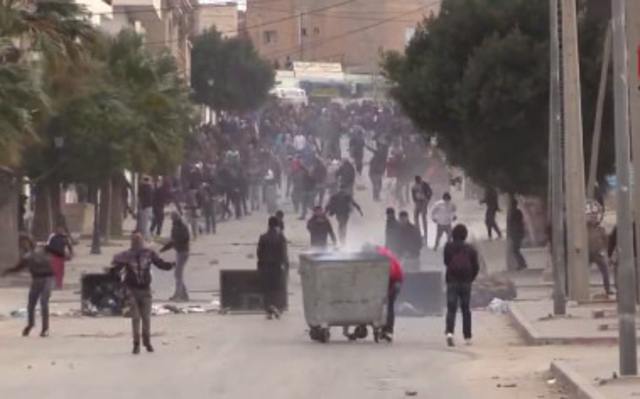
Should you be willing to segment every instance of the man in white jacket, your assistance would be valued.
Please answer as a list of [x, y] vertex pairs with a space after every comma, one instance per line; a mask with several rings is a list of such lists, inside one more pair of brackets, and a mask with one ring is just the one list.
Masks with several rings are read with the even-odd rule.
[[457, 220], [456, 211], [456, 206], [451, 201], [451, 195], [448, 193], [444, 193], [442, 199], [435, 203], [431, 213], [432, 220], [437, 226], [437, 231], [434, 250], [437, 250], [439, 246], [440, 240], [443, 234], [447, 233], [447, 242], [451, 241], [452, 224]]

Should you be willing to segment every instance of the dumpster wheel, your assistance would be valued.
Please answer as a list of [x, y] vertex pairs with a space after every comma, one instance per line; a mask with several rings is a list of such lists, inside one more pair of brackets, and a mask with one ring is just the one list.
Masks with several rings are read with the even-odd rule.
[[329, 328], [322, 328], [320, 333], [320, 337], [319, 341], [322, 343], [328, 343], [330, 340], [330, 332]]
[[382, 335], [382, 330], [379, 328], [374, 327], [373, 330], [374, 339], [375, 343], [379, 343]]

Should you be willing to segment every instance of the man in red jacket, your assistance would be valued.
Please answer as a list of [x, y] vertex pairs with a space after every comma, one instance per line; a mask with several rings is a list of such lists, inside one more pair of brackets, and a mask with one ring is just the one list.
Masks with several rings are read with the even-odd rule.
[[383, 329], [381, 338], [391, 342], [393, 341], [393, 336], [395, 320], [395, 302], [400, 291], [404, 277], [404, 273], [400, 262], [391, 250], [383, 246], [378, 246], [376, 249], [378, 254], [388, 258], [390, 262], [389, 285], [388, 291], [387, 314], [387, 323]]

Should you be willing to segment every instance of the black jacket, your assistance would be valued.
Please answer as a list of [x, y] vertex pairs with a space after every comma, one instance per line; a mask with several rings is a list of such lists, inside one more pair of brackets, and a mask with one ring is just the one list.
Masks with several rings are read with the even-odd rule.
[[353, 206], [361, 213], [362, 213], [360, 206], [353, 199], [351, 195], [343, 191], [339, 191], [330, 198], [327, 207], [328, 214], [331, 216], [335, 215], [339, 217], [348, 217], [351, 212]]
[[396, 228], [397, 246], [397, 253], [400, 257], [419, 258], [422, 247], [422, 239], [420, 231], [413, 225], [411, 223], [403, 224], [398, 223]]
[[153, 207], [153, 202], [154, 190], [152, 185], [148, 183], [143, 183], [139, 185], [138, 193], [139, 205], [140, 209], [145, 209]]
[[332, 226], [329, 220], [324, 216], [314, 216], [307, 222], [307, 228], [310, 233], [311, 242], [311, 246], [316, 247], [326, 247], [328, 243], [328, 237], [331, 237], [333, 243], [336, 244], [337, 242]]
[[171, 241], [161, 248], [160, 253], [173, 248], [178, 252], [189, 252], [190, 248], [190, 237], [189, 230], [185, 223], [182, 221], [175, 222], [174, 220], [172, 227], [171, 234]]
[[152, 280], [151, 273], [151, 266], [154, 265], [163, 270], [170, 270], [174, 267], [173, 263], [167, 262], [160, 258], [155, 251], [144, 248], [139, 250], [135, 250], [131, 249], [120, 253], [113, 257], [112, 265], [113, 263], [112, 273], [119, 273], [124, 269], [124, 283], [127, 287], [139, 289], [149, 289]]
[[524, 215], [520, 209], [514, 207], [509, 213], [507, 220], [507, 224], [508, 234], [513, 240], [520, 241], [524, 239], [525, 235]]
[[[479, 272], [479, 264], [477, 250], [467, 243], [454, 241], [446, 244], [444, 251], [444, 261], [446, 269], [446, 283], [473, 283]], [[456, 266], [455, 262], [466, 262], [465, 264]]]
[[283, 234], [275, 229], [270, 229], [269, 231], [261, 236], [258, 243], [257, 251], [258, 269], [262, 271], [273, 272], [279, 273], [283, 271], [283, 265], [288, 266], [288, 261], [287, 244], [286, 239]]
[[398, 234], [397, 230], [398, 226], [398, 221], [394, 218], [387, 218], [386, 222], [385, 233], [385, 247], [389, 248], [393, 252], [398, 255]]
[[432, 190], [430, 186], [427, 182], [423, 181], [419, 184], [414, 184], [411, 189], [412, 196], [413, 202], [430, 202], [432, 195]]
[[351, 186], [355, 183], [356, 173], [354, 166], [350, 163], [345, 163], [340, 167], [336, 173], [336, 176], [339, 180], [342, 187], [346, 187]]

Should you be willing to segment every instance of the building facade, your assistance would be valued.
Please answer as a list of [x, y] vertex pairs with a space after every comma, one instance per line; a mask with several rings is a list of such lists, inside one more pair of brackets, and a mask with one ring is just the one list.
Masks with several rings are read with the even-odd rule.
[[218, 3], [212, 4], [201, 4], [197, 7], [194, 29], [194, 33], [198, 35], [214, 27], [225, 37], [234, 37], [238, 35], [239, 31], [239, 13], [237, 3], [233, 2], [223, 4]]
[[262, 56], [269, 59], [277, 65], [287, 65], [288, 61], [341, 62], [347, 72], [364, 73], [378, 73], [381, 52], [391, 50], [403, 50], [415, 31], [416, 25], [428, 16], [439, 13], [440, 2], [431, 0], [359, 0], [349, 1], [327, 0], [270, 0], [267, 4], [262, 0], [247, 0], [247, 30], [254, 44]]

